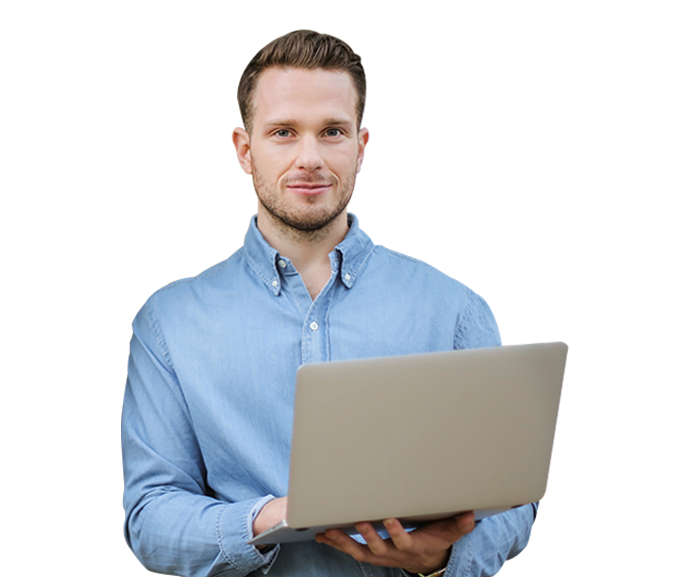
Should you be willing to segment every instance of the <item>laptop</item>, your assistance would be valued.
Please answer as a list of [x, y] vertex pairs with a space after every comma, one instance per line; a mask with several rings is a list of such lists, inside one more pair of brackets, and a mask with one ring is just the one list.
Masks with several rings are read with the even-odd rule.
[[408, 527], [474, 510], [476, 521], [517, 506], [541, 500], [545, 493], [567, 352], [565, 343], [541, 343], [301, 365], [297, 372], [286, 520], [249, 541], [256, 545], [308, 540], [332, 527], [356, 535], [355, 522], [371, 521], [378, 530], [383, 530], [382, 519], [399, 518]]

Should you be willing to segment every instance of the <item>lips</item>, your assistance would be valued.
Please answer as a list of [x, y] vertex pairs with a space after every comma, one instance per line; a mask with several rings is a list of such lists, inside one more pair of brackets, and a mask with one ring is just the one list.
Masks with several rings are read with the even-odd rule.
[[287, 185], [288, 190], [293, 193], [303, 195], [316, 195], [321, 194], [327, 191], [332, 187], [331, 183], [325, 182], [292, 182]]

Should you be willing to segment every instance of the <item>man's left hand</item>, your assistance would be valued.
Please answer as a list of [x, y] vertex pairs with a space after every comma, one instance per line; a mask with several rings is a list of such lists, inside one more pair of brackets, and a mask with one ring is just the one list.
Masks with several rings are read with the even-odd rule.
[[357, 542], [342, 531], [335, 529], [329, 530], [317, 536], [315, 541], [329, 545], [351, 556], [356, 560], [378, 566], [402, 568], [411, 573], [424, 573], [431, 572], [445, 566], [449, 559], [451, 545], [475, 528], [474, 515], [471, 511], [453, 518], [426, 524], [411, 532], [406, 532], [401, 523], [396, 519], [384, 520], [384, 525], [391, 538], [383, 540], [370, 523], [359, 523], [354, 526], [365, 540], [366, 545]]

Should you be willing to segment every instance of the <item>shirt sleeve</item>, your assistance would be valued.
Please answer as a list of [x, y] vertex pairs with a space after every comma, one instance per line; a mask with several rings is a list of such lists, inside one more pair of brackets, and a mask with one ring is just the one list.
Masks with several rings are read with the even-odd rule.
[[243, 576], [259, 568], [269, 568], [280, 548], [275, 547], [264, 555], [256, 547], [246, 544], [252, 535], [252, 523], [261, 508], [272, 496], [229, 503], [210, 496], [205, 483], [206, 472], [185, 399], [155, 315], [155, 294], [138, 314], [134, 321], [122, 418], [122, 446], [124, 477], [125, 537], [133, 552], [147, 569], [160, 573], [198, 577], [210, 575]]
[[467, 288], [467, 292], [463, 311], [460, 313], [456, 327], [454, 339], [454, 349], [464, 349], [500, 346], [501, 340], [497, 324], [493, 314], [488, 305], [483, 298]]
[[501, 568], [506, 560], [513, 558], [523, 550], [528, 543], [535, 515], [536, 505], [531, 504], [485, 518], [478, 523], [473, 531], [459, 540], [453, 546], [445, 577], [486, 577], [495, 575]]

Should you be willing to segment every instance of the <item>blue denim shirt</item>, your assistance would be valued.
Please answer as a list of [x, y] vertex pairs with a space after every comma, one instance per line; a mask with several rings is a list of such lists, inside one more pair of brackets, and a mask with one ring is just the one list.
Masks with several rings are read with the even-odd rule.
[[[303, 363], [500, 345], [496, 323], [486, 303], [470, 289], [423, 263], [374, 244], [350, 214], [350, 231], [330, 255], [332, 276], [313, 302], [295, 267], [264, 240], [253, 218], [243, 247], [225, 261], [192, 278], [170, 284], [150, 297], [134, 320], [122, 422], [122, 443], [125, 481], [126, 540], [145, 567], [164, 574], [241, 576], [254, 572], [258, 575], [317, 577], [356, 575], [401, 577], [403, 571], [364, 565], [332, 548], [312, 541], [278, 546], [264, 554], [246, 542], [251, 538], [253, 518], [269, 499], [287, 494], [295, 372]], [[533, 520], [533, 507], [527, 506], [483, 520], [474, 531], [454, 545], [446, 576], [493, 575], [507, 559], [526, 546]]]

